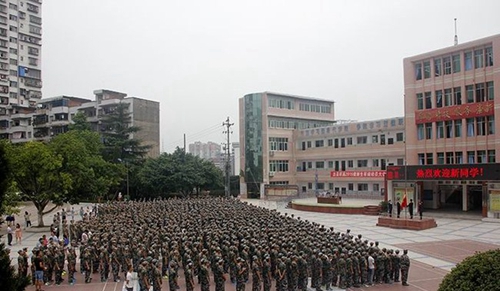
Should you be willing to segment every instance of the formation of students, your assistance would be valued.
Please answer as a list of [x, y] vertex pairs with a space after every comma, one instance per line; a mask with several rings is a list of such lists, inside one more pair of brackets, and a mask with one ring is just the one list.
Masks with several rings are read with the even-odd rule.
[[[317, 290], [328, 290], [333, 286], [345, 288], [367, 285], [400, 282], [406, 286], [410, 262], [406, 251], [380, 249], [377, 242], [370, 242], [359, 235], [354, 235], [348, 230], [342, 233], [315, 223], [232, 199], [214, 198], [195, 198], [146, 201], [116, 202], [100, 205], [97, 216], [72, 224], [70, 236], [80, 239], [64, 247], [64, 241], [53, 240], [46, 245], [39, 246], [34, 252], [41, 251], [45, 269], [43, 280], [46, 284], [62, 282], [62, 272], [66, 264], [69, 284], [73, 283], [77, 265], [77, 252], [80, 259], [80, 271], [85, 273], [85, 282], [91, 282], [91, 273], [99, 273], [101, 281], [130, 279], [127, 273], [137, 272], [140, 290], [160, 290], [164, 280], [172, 291], [177, 290], [181, 284], [189, 291], [199, 284], [202, 291], [209, 290], [212, 283], [216, 291], [224, 290], [227, 281], [234, 283], [237, 290], [245, 290], [247, 286], [254, 290], [274, 290], [284, 291], [307, 290], [308, 285]], [[27, 268], [20, 267], [20, 272], [26, 273]]]

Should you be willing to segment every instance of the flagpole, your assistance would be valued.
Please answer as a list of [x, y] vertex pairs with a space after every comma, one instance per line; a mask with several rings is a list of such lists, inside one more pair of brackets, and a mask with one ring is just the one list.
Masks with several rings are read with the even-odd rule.
[[[404, 165], [405, 169], [404, 178], [405, 192], [404, 190], [405, 195], [404, 195], [408, 201], [407, 190], [407, 175], [408, 177], [407, 170], [407, 164], [408, 166], [407, 157], [407, 148], [406, 139], [407, 129], [406, 110], [406, 96], [407, 95], [403, 94], [404, 108], [404, 127], [405, 125], [404, 142], [405, 149], [404, 156], [405, 154], [404, 161]], [[405, 221], [407, 217], [406, 215], [406, 212], [408, 204], [408, 202], [407, 203], [406, 201], [405, 214]]]

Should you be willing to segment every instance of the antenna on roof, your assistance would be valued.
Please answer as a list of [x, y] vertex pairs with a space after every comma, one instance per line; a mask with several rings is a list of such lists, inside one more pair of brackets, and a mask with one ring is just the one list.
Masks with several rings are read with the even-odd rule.
[[457, 28], [457, 18], [454, 18], [455, 33], [454, 40], [454, 44], [455, 46], [458, 45], [458, 41]]

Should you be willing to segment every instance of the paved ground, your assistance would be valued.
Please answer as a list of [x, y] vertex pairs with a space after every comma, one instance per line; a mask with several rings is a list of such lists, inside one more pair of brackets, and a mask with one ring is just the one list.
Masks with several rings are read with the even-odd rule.
[[[381, 247], [400, 249], [406, 248], [410, 250], [411, 265], [409, 279], [410, 287], [404, 287], [399, 284], [385, 285], [379, 285], [368, 288], [364, 287], [351, 290], [396, 290], [419, 291], [435, 291], [444, 276], [459, 262], [465, 257], [472, 254], [476, 251], [481, 251], [500, 247], [500, 223], [483, 222], [479, 219], [466, 219], [446, 218], [447, 214], [440, 214], [445, 218], [435, 218], [439, 227], [422, 231], [401, 230], [379, 227], [375, 226], [377, 218], [372, 216], [356, 215], [349, 215], [303, 212], [291, 209], [285, 209], [282, 204], [265, 201], [248, 200], [249, 203], [277, 210], [283, 213], [322, 224], [328, 227], [334, 227], [341, 232], [350, 229], [353, 234], [362, 234], [364, 238], [375, 241], [379, 241]], [[76, 286], [69, 286], [65, 282], [60, 286], [44, 286], [44, 290], [55, 290], [60, 291], [71, 290], [78, 291], [82, 290], [95, 291], [120, 291], [124, 282], [118, 283], [111, 282], [103, 283], [98, 282], [98, 278], [95, 273], [93, 283], [89, 284], [82, 284], [81, 274], [78, 274]], [[41, 234], [26, 232], [23, 241], [23, 245], [32, 248]], [[226, 290], [231, 291], [235, 290], [235, 286], [229, 283], [226, 286]], [[22, 246], [14, 246], [12, 250], [14, 254]], [[162, 290], [168, 290], [167, 282], [164, 282]], [[52, 215], [45, 217], [46, 221], [50, 222]], [[248, 283], [246, 289], [251, 290], [251, 283]], [[35, 287], [29, 287], [27, 291], [33, 291]], [[194, 290], [200, 290], [200, 286], [196, 286]], [[373, 202], [364, 200], [368, 205]], [[182, 285], [180, 290], [185, 290]], [[210, 290], [215, 290], [213, 285]], [[349, 200], [345, 199], [344, 204]]]

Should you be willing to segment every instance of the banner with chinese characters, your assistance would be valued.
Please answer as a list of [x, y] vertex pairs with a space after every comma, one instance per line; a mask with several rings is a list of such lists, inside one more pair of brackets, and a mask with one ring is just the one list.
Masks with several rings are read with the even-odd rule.
[[494, 101], [485, 101], [487, 102], [482, 102], [466, 104], [454, 106], [448, 106], [439, 108], [431, 109], [419, 110], [415, 112], [415, 123], [418, 124], [434, 122], [439, 121], [444, 121], [476, 117], [492, 115], [494, 114]]
[[333, 177], [358, 177], [377, 178], [381, 178], [385, 177], [386, 171], [380, 170], [369, 170], [365, 171], [331, 171], [330, 176]]
[[489, 164], [467, 164], [445, 165], [431, 165], [411, 166], [407, 166], [405, 171], [405, 166], [388, 166], [387, 173], [387, 180], [397, 180], [401, 181], [406, 179], [409, 180], [460, 180], [483, 181], [500, 181], [500, 164], [496, 163]]
[[490, 206], [490, 211], [495, 212], [500, 212], [500, 190], [490, 190], [489, 202]]

